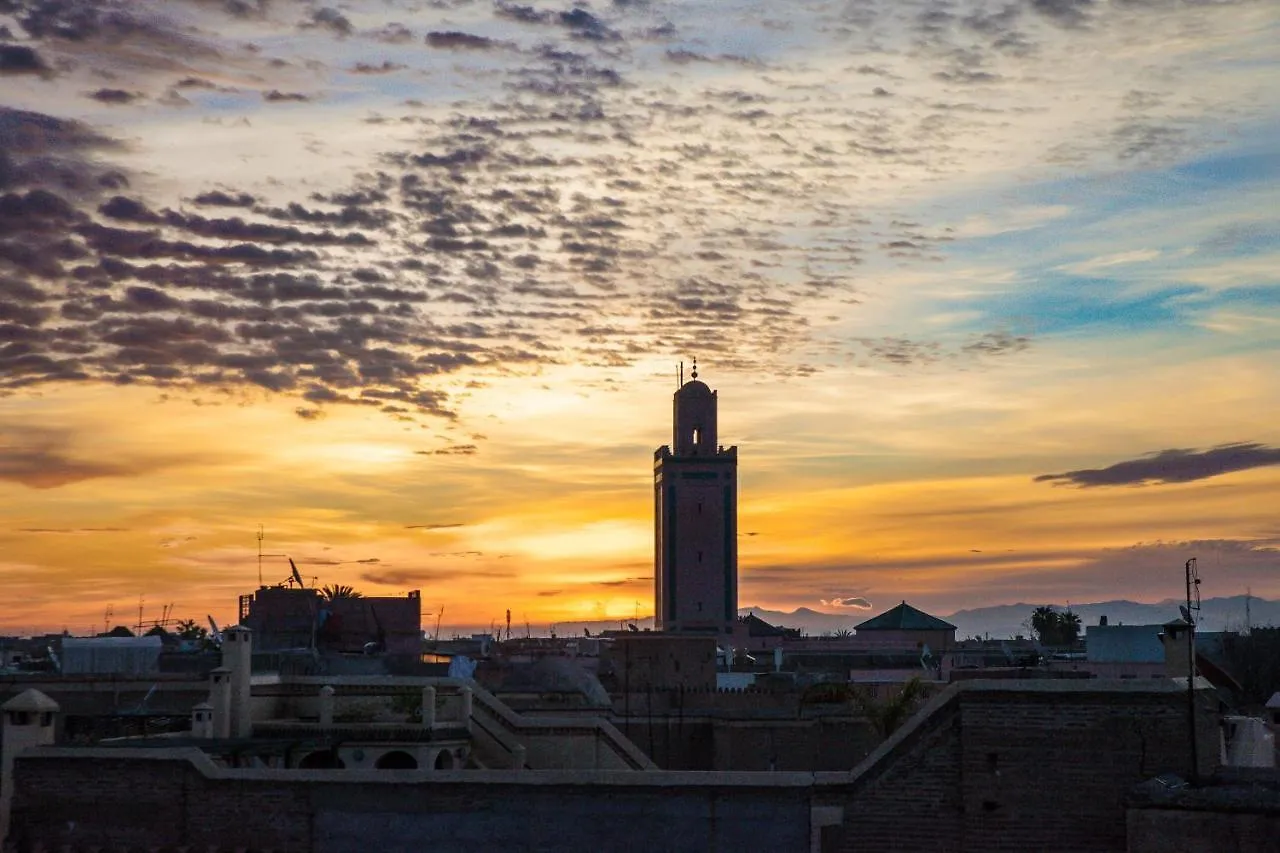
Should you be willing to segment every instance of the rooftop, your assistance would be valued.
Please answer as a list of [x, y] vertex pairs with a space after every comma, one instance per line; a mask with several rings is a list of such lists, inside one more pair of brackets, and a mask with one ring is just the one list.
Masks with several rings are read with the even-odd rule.
[[901, 604], [856, 626], [855, 630], [860, 633], [865, 630], [897, 630], [938, 631], [955, 630], [956, 626], [913, 607], [904, 601]]

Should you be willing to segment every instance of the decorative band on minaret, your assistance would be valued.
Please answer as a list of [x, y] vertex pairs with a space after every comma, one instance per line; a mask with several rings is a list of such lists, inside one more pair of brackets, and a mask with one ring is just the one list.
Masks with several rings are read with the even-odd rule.
[[699, 380], [695, 359], [690, 381], [682, 383], [673, 396], [673, 443], [655, 450], [655, 627], [659, 630], [687, 633], [730, 633], [737, 618], [737, 447], [723, 448], [717, 442], [717, 393]]

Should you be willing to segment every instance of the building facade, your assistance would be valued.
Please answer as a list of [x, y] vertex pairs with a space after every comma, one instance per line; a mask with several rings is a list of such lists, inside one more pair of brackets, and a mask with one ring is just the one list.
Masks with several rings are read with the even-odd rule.
[[654, 455], [655, 555], [655, 625], [661, 631], [731, 634], [737, 612], [737, 447], [724, 448], [717, 443], [717, 393], [697, 379], [696, 362], [690, 381], [682, 384], [674, 394], [672, 445], [658, 448]]

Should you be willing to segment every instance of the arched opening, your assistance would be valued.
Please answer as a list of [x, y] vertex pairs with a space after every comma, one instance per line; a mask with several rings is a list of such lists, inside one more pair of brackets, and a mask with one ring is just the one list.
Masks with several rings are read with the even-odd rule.
[[442, 770], [452, 769], [454, 766], [454, 759], [451, 753], [447, 750], [442, 750], [436, 757], [434, 765], [435, 769]]
[[298, 769], [341, 769], [345, 767], [344, 763], [333, 750], [320, 750], [308, 754], [299, 762]]
[[400, 750], [384, 753], [377, 760], [374, 766], [378, 769], [400, 770], [405, 769], [418, 769], [418, 763], [415, 757], [407, 752]]

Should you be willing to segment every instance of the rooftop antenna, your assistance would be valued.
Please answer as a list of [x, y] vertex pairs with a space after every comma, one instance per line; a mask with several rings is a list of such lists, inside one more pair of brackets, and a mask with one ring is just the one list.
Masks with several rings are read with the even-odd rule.
[[110, 631], [110, 621], [114, 613], [113, 604], [108, 604], [104, 613], [104, 628], [103, 633], [105, 634]]
[[262, 588], [263, 584], [262, 559], [263, 555], [262, 550], [262, 545], [264, 538], [264, 531], [263, 526], [259, 523], [259, 529], [256, 536], [258, 545], [258, 572], [259, 588]]
[[304, 589], [305, 585], [299, 572], [292, 558], [287, 558], [291, 568], [291, 580], [296, 584], [299, 589]]
[[683, 377], [684, 373], [684, 366], [683, 361], [680, 361], [678, 371], [678, 387], [681, 387], [684, 383]]
[[1200, 579], [1198, 575], [1197, 559], [1193, 557], [1185, 562], [1186, 606], [1179, 608], [1187, 622], [1188, 669], [1187, 692], [1190, 754], [1191, 762], [1190, 775], [1192, 784], [1197, 784], [1199, 775], [1195, 698], [1196, 663], [1194, 638], [1195, 628], [1192, 611], [1199, 612], [1201, 608], [1200, 589]]

